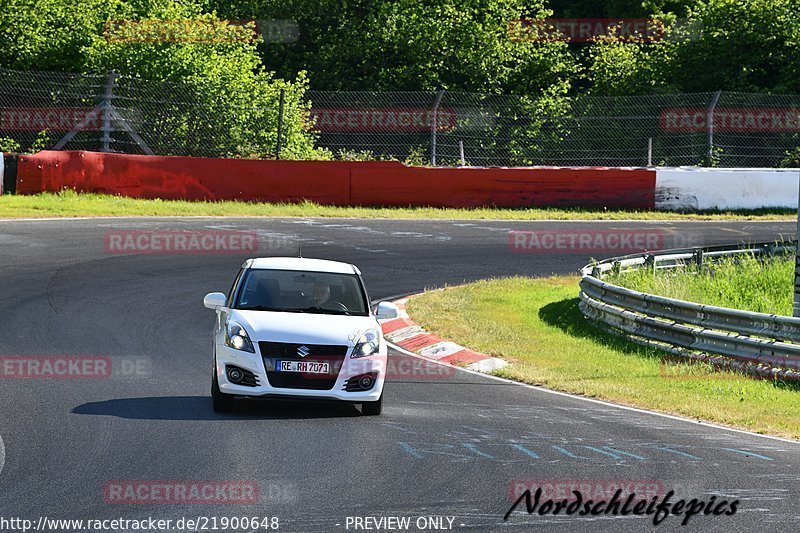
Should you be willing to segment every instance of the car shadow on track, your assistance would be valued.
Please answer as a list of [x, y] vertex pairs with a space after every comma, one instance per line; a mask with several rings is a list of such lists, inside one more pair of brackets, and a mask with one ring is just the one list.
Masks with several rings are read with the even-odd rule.
[[238, 420], [251, 418], [270, 419], [299, 419], [353, 417], [360, 416], [360, 412], [354, 405], [306, 401], [264, 400], [238, 400], [234, 409], [229, 413], [217, 413], [213, 411], [210, 396], [167, 396], [161, 397], [122, 398], [82, 404], [72, 409], [72, 414], [111, 416], [129, 419], [154, 420], [188, 420], [199, 421]]

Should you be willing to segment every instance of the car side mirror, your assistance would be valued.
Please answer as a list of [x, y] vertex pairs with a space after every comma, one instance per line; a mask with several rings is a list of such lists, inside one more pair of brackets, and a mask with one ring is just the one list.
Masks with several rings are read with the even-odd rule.
[[383, 301], [378, 303], [375, 313], [377, 319], [381, 320], [386, 319], [393, 319], [398, 317], [399, 313], [399, 309], [394, 303]]
[[211, 309], [215, 310], [220, 308], [225, 307], [227, 298], [226, 295], [220, 292], [213, 292], [205, 295], [203, 302], [205, 307]]

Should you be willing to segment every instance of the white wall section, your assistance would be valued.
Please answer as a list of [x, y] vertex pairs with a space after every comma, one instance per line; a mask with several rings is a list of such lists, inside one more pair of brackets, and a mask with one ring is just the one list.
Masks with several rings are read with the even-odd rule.
[[656, 169], [655, 205], [657, 210], [712, 209], [754, 209], [775, 207], [786, 208], [797, 208], [800, 183], [800, 169], [731, 169], [688, 167]]

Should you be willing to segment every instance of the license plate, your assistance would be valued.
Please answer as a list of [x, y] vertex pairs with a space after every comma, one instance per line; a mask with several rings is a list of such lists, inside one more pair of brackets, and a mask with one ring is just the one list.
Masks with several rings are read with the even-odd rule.
[[299, 372], [315, 374], [329, 374], [329, 362], [297, 361], [286, 361], [278, 360], [276, 363], [276, 369], [280, 372]]

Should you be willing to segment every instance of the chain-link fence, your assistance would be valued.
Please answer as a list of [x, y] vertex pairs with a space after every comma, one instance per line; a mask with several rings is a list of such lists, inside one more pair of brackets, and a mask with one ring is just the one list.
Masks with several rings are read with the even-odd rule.
[[0, 70], [0, 149], [26, 151], [49, 148], [222, 157], [280, 157], [286, 129], [302, 127], [319, 148], [326, 149], [330, 157], [353, 159], [396, 159], [416, 164], [502, 166], [539, 165], [580, 166], [710, 165], [740, 167], [799, 166], [800, 153], [800, 95], [772, 95], [723, 92], [621, 97], [576, 97], [560, 99], [447, 92], [306, 92], [304, 98], [311, 104], [310, 113], [286, 115], [283, 94], [267, 109], [198, 97], [198, 87], [186, 84], [149, 81], [121, 76], [88, 76]]
[[[301, 91], [294, 87], [287, 90], [271, 87], [275, 94], [262, 99], [262, 106], [218, 89], [211, 90], [201, 81], [178, 83], [151, 81], [111, 73], [102, 76], [0, 70], [0, 149], [7, 151], [36, 151], [42, 149], [61, 149], [103, 151], [144, 154], [222, 157], [275, 157], [289, 136], [298, 129]], [[281, 141], [278, 132], [281, 128], [284, 134]], [[264, 106], [265, 101], [274, 105]]]

